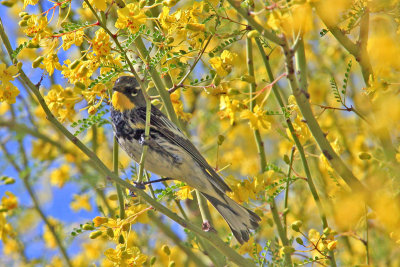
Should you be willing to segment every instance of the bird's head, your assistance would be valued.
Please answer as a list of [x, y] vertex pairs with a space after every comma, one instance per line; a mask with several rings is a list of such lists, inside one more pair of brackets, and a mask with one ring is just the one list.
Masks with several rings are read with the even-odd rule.
[[135, 78], [131, 76], [123, 76], [118, 78], [115, 83], [113, 89], [114, 92], [112, 98], [112, 104], [115, 109], [121, 111], [121, 112], [132, 109], [136, 107], [142, 107], [146, 106], [146, 102], [143, 94], [140, 88], [139, 84]]

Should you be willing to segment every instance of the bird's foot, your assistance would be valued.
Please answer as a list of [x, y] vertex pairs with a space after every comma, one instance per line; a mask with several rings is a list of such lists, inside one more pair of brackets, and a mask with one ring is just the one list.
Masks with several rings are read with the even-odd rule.
[[145, 145], [149, 145], [149, 140], [146, 140], [145, 134], [143, 134], [145, 133], [141, 134], [139, 141], [139, 144], [143, 146]]
[[146, 187], [146, 183], [144, 182], [134, 182], [134, 184], [136, 188], [144, 190]]

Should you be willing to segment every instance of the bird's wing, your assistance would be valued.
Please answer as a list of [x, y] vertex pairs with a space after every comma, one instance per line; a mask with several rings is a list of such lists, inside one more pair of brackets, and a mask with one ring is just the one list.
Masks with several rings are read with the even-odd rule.
[[[151, 131], [157, 131], [163, 136], [170, 142], [180, 147], [185, 151], [190, 154], [193, 158], [209, 177], [211, 182], [224, 192], [227, 191], [231, 192], [232, 191], [229, 187], [224, 181], [208, 163], [196, 148], [191, 142], [173, 122], [172, 122], [159, 110], [156, 107], [152, 106], [152, 112], [150, 122], [151, 126]], [[140, 114], [140, 118], [145, 121], [146, 110], [145, 107], [139, 109]]]

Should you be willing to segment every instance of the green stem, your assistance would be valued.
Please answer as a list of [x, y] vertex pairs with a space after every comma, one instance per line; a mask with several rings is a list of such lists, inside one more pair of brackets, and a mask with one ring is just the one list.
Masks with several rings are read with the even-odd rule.
[[[120, 219], [124, 219], [125, 217], [125, 206], [123, 193], [120, 185], [117, 182], [116, 186], [117, 194], [119, 205], [119, 215]], [[119, 145], [115, 136], [113, 139], [114, 140], [113, 145], [113, 166], [114, 172], [118, 177], [119, 170], [118, 166], [119, 162], [118, 163], [119, 153]]]
[[[292, 56], [293, 55], [287, 44], [282, 47], [286, 55], [287, 77], [289, 81], [289, 84], [303, 117], [304, 117], [309, 128], [321, 151], [328, 160], [333, 168], [343, 179], [353, 191], [367, 193], [367, 189], [354, 175], [339, 156], [336, 153], [329, 142], [326, 138], [314, 116], [309, 101], [309, 94], [306, 87], [300, 87], [295, 76]], [[296, 50], [299, 52], [304, 53], [304, 49], [300, 47]], [[304, 75], [305, 71], [304, 69], [300, 69], [300, 75]], [[305, 66], [300, 61], [299, 66]], [[306, 81], [302, 81], [302, 83], [306, 83]]]
[[[290, 243], [286, 235], [286, 232], [283, 227], [279, 215], [276, 204], [275, 200], [274, 198], [270, 204], [270, 208], [273, 215], [273, 219], [277, 228], [279, 236], [284, 246], [290, 246]], [[261, 170], [260, 168], [260, 173], [264, 173], [266, 169], [267, 165], [263, 142], [260, 134], [259, 130], [254, 130], [254, 134], [257, 146], [259, 157], [260, 164]], [[246, 50], [247, 64], [248, 72], [250, 76], [255, 77], [253, 59], [252, 39], [247, 37], [246, 42]], [[292, 266], [291, 254], [285, 252], [285, 262], [286, 266]], [[256, 90], [256, 86], [255, 81], [250, 84], [250, 98], [254, 98], [253, 94]], [[256, 100], [252, 99], [250, 102], [250, 110], [253, 111], [255, 104]]]
[[[317, 205], [321, 218], [324, 229], [328, 227], [328, 223], [326, 218], [325, 211], [323, 207], [319, 196], [313, 181], [304, 150], [297, 136], [295, 137], [296, 133], [294, 128], [289, 126], [292, 135], [300, 154], [306, 175], [309, 188]], [[296, 51], [297, 66], [299, 70], [300, 74], [300, 86], [306, 90], [307, 86], [306, 60], [305, 56], [304, 45], [303, 39], [300, 39], [298, 47]], [[297, 82], [295, 77], [291, 77], [292, 74], [288, 73], [295, 67], [292, 65], [290, 66], [289, 64], [293, 64], [292, 59], [288, 59], [293, 55], [287, 51], [286, 57], [288, 77], [290, 86], [293, 92], [294, 84], [293, 80]], [[333, 250], [329, 252], [330, 259], [330, 263], [332, 267], [336, 267], [336, 263]], [[286, 120], [289, 121], [289, 119]]]
[[[286, 122], [301, 158], [304, 170], [306, 174], [308, 186], [316, 204], [320, 214], [322, 222], [324, 228], [328, 227], [328, 225], [324, 210], [321, 203], [319, 196], [315, 187], [311, 174], [307, 161], [303, 146], [301, 144], [298, 138], [293, 125], [290, 119], [286, 119]], [[259, 40], [257, 40], [257, 43], [260, 53], [262, 56], [270, 81], [274, 81], [274, 79], [268, 58], [265, 53]], [[277, 87], [275, 83], [272, 88], [276, 98], [283, 111], [286, 109], [281, 96]], [[336, 267], [336, 264], [332, 252], [331, 259], [331, 264]], [[302, 44], [300, 42], [298, 49], [301, 49]], [[290, 52], [287, 56], [288, 57], [292, 56]], [[306, 83], [306, 78], [301, 82]]]
[[[285, 212], [288, 208], [289, 190], [290, 184], [290, 180], [292, 170], [293, 162], [294, 157], [295, 147], [292, 147], [290, 159], [287, 176], [288, 179], [286, 185], [285, 193], [284, 206], [284, 207]], [[287, 234], [287, 213], [286, 211], [283, 215], [283, 223], [285, 234]]]
[[[266, 170], [267, 164], [265, 152], [264, 147], [264, 143], [262, 140], [260, 132], [257, 128], [253, 132], [256, 142], [257, 150], [260, 160], [260, 167], [261, 171], [259, 172], [263, 173]], [[250, 38], [246, 38], [246, 50], [247, 64], [248, 72], [250, 76], [255, 78], [254, 69], [253, 56], [252, 39]], [[253, 113], [254, 108], [256, 104], [256, 99], [253, 99], [252, 98], [254, 98], [254, 93], [256, 90], [256, 86], [255, 81], [251, 83], [250, 84], [250, 100], [251, 98], [250, 104], [250, 109]]]

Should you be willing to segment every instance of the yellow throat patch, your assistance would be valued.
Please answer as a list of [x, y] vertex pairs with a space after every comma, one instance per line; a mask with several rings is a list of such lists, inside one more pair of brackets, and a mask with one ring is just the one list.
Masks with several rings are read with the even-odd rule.
[[121, 112], [132, 109], [135, 107], [134, 103], [132, 103], [128, 97], [122, 93], [116, 91], [116, 92], [113, 93], [112, 100], [112, 104], [114, 108], [115, 109]]

